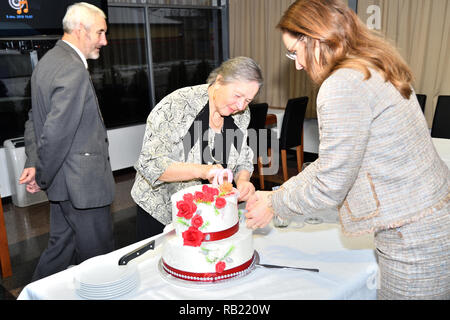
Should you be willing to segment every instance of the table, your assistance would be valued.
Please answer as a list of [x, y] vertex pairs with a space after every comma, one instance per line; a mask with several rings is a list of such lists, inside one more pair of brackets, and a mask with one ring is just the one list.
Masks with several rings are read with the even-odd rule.
[[450, 139], [438, 138], [432, 138], [433, 143], [440, 157], [447, 165], [450, 169]]
[[[163, 246], [157, 246], [154, 251], [150, 251], [128, 263], [137, 263], [140, 282], [138, 288], [128, 294], [117, 298], [131, 300], [138, 299], [142, 300], [151, 299], [178, 300], [182, 299], [193, 300], [235, 300], [264, 299], [271, 300], [284, 299], [288, 300], [305, 299], [376, 299], [376, 292], [378, 269], [375, 256], [372, 235], [355, 238], [344, 238], [337, 223], [326, 223], [318, 225], [306, 225], [298, 230], [294, 225], [284, 229], [275, 228], [270, 224], [265, 228], [254, 231], [254, 246], [260, 257], [260, 263], [279, 264], [320, 269], [319, 273], [297, 270], [256, 268], [249, 274], [241, 278], [208, 287], [195, 285], [183, 286], [175, 285], [160, 275], [158, 265]], [[17, 299], [82, 299], [76, 294], [73, 280], [75, 272], [81, 266], [76, 266], [29, 284], [22, 291]], [[149, 238], [108, 254], [118, 260], [122, 255], [136, 248], [150, 240]], [[337, 216], [333, 215], [329, 222], [335, 221]], [[295, 220], [296, 224], [301, 224], [301, 218]]]

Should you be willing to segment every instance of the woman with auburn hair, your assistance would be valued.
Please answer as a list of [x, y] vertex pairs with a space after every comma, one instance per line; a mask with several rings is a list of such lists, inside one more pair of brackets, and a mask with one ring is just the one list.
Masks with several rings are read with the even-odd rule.
[[317, 113], [320, 139], [318, 159], [296, 176], [288, 180], [276, 191], [268, 192], [258, 191], [247, 203], [247, 227], [260, 228], [268, 224], [274, 216], [287, 217], [298, 214], [315, 217], [322, 209], [338, 208], [340, 221], [344, 234], [355, 236], [373, 232], [381, 277], [378, 294], [378, 299], [450, 299], [450, 216], [449, 169], [437, 154], [432, 142], [427, 125], [411, 85], [413, 77], [411, 71], [393, 46], [367, 28], [347, 6], [338, 0], [298, 0], [287, 9], [278, 25], [287, 51], [286, 56], [295, 61], [296, 70], [305, 70], [313, 81], [321, 87], [317, 97]]

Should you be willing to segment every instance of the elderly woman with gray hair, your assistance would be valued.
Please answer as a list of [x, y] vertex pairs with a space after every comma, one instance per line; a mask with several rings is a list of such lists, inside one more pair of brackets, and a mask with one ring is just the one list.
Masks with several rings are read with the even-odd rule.
[[256, 191], [250, 179], [253, 169], [253, 153], [247, 144], [247, 132], [250, 116], [247, 106], [257, 94], [263, 82], [261, 70], [256, 62], [246, 57], [236, 57], [226, 61], [210, 74], [206, 84], [178, 89], [161, 100], [148, 116], [141, 153], [135, 167], [137, 172], [131, 195], [138, 206], [137, 215], [137, 240], [141, 240], [162, 232], [165, 225], [171, 223], [171, 207], [170, 196], [181, 189], [212, 180], [214, 176], [212, 169], [219, 168], [227, 168], [233, 172], [234, 181], [240, 194], [239, 201], [245, 201]]

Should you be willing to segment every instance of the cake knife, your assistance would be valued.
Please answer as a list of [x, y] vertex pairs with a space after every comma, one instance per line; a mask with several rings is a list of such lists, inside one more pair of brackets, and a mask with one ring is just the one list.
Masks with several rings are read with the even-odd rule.
[[263, 264], [257, 263], [256, 266], [258, 266], [268, 268], [285, 269], [291, 269], [308, 271], [315, 272], [319, 272], [319, 269], [306, 268], [296, 267], [287, 266], [279, 265]]
[[154, 249], [163, 242], [164, 242], [165, 237], [169, 235], [175, 234], [175, 230], [172, 224], [170, 224], [164, 232], [159, 235], [155, 236], [152, 240], [130, 252], [126, 254], [120, 258], [118, 264], [121, 265], [127, 265], [127, 263], [136, 258], [140, 256], [149, 250], [153, 250]]

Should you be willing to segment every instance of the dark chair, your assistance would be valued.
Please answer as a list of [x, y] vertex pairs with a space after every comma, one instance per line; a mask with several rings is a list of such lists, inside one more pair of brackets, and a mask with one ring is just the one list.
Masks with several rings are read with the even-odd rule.
[[[280, 133], [279, 148], [281, 151], [282, 168], [284, 181], [288, 180], [287, 159], [287, 154], [286, 150], [291, 148], [296, 147], [296, 155], [298, 172], [301, 172], [304, 160], [303, 149], [304, 146], [303, 141], [303, 125], [308, 102], [308, 97], [297, 98], [289, 99], [286, 106]], [[271, 148], [269, 146], [268, 154], [270, 158], [271, 155]]]
[[283, 176], [284, 181], [288, 180], [286, 150], [291, 148], [296, 147], [296, 151], [298, 172], [301, 172], [304, 160], [303, 149], [304, 145], [303, 140], [303, 125], [308, 102], [308, 97], [292, 98], [288, 100], [283, 118], [279, 142], [279, 146], [281, 153]]
[[425, 108], [427, 96], [423, 94], [416, 94], [416, 96], [422, 110], [423, 113]]
[[260, 154], [259, 146], [260, 136], [260, 129], [264, 129], [267, 115], [268, 107], [268, 103], [255, 103], [249, 105], [251, 117], [248, 129], [252, 129], [255, 130], [256, 136], [256, 140], [249, 144], [257, 158], [258, 169], [260, 184], [260, 188], [264, 190], [264, 177], [262, 174], [262, 162]]
[[443, 138], [450, 139], [450, 96], [446, 95], [440, 95], [438, 98], [432, 125], [431, 136], [437, 138]]
[[266, 103], [254, 103], [249, 105], [250, 113], [251, 119], [250, 117], [250, 122], [248, 128], [256, 129], [260, 129], [265, 128], [265, 124], [268, 108], [268, 104]]

